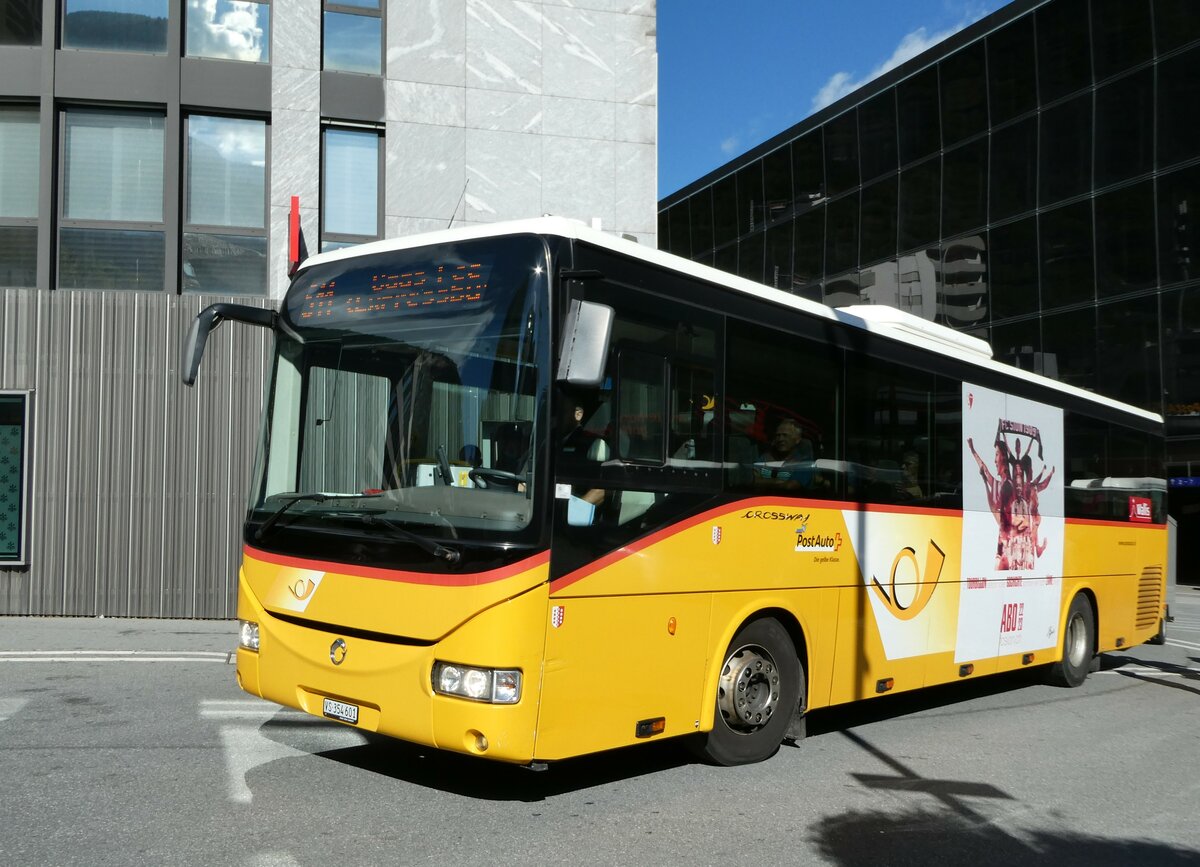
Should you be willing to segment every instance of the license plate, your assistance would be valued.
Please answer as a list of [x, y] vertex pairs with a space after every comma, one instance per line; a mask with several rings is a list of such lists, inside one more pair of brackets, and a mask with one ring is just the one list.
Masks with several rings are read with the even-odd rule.
[[351, 704], [334, 700], [329, 698], [323, 698], [323, 712], [325, 716], [345, 722], [355, 724], [358, 722], [359, 710], [358, 706]]

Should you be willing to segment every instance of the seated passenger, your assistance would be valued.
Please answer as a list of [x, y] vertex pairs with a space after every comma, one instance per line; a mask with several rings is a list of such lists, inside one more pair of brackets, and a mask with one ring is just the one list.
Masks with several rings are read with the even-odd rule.
[[812, 443], [804, 437], [798, 423], [794, 419], [786, 418], [780, 421], [766, 449], [754, 463], [755, 485], [795, 488], [809, 485], [812, 478], [814, 457]]

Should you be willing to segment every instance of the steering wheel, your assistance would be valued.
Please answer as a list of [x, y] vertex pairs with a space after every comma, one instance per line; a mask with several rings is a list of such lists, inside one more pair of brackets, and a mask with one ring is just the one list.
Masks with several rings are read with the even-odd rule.
[[468, 475], [470, 479], [484, 489], [492, 487], [492, 482], [501, 483], [497, 486], [510, 486], [515, 491], [518, 485], [527, 481], [527, 477], [525, 475], [487, 467], [476, 467], [469, 470]]

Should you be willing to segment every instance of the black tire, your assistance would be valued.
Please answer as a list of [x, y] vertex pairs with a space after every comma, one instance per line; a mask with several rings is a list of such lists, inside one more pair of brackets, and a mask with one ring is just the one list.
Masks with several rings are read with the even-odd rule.
[[1062, 659], [1049, 667], [1048, 679], [1052, 684], [1072, 688], [1081, 686], [1088, 675], [1095, 652], [1095, 614], [1089, 598], [1081, 593], [1074, 597], [1069, 608], [1063, 632]]
[[726, 653], [715, 701], [715, 717], [712, 731], [694, 736], [689, 746], [699, 757], [714, 764], [728, 766], [753, 763], [767, 759], [777, 751], [805, 691], [804, 673], [790, 635], [777, 620], [766, 618], [744, 624], [734, 636]]

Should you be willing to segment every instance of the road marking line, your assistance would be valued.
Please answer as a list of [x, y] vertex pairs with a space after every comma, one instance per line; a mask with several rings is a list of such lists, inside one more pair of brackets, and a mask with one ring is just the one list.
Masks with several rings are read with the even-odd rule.
[[28, 701], [28, 699], [12, 698], [0, 698], [0, 722], [5, 721], [18, 713]]
[[1200, 643], [1183, 641], [1177, 639], [1169, 638], [1165, 641], [1169, 645], [1191, 650], [1200, 650]]
[[0, 651], [0, 662], [19, 663], [133, 662], [205, 662], [226, 664], [231, 656], [228, 652], [209, 651], [131, 650], [69, 650], [39, 651]]

